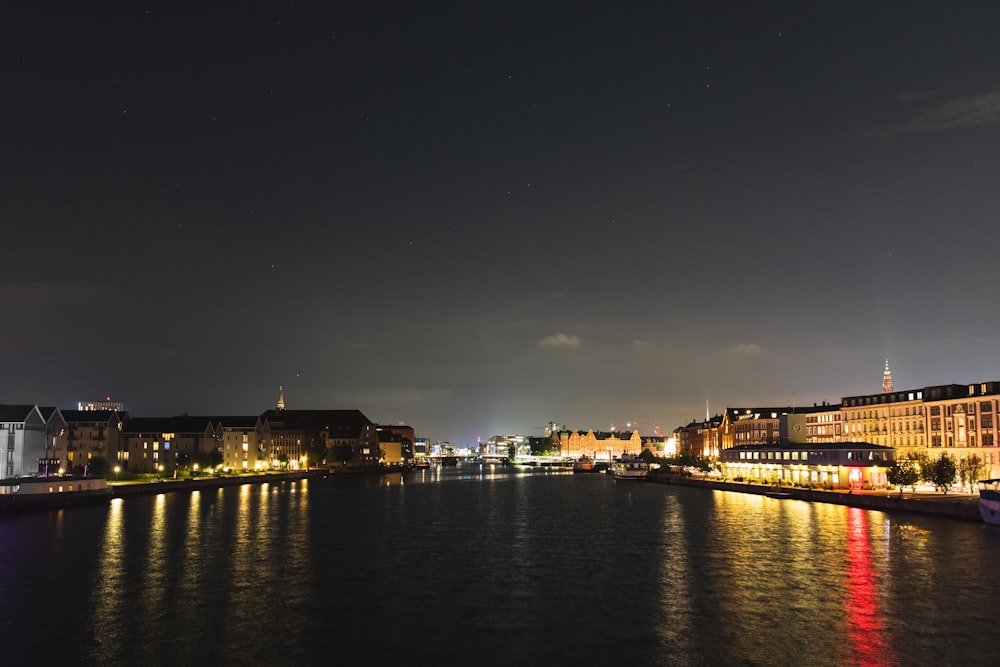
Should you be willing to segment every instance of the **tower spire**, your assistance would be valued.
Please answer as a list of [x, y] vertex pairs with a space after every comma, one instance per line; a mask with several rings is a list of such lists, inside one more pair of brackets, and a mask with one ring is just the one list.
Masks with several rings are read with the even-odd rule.
[[283, 386], [279, 385], [279, 394], [276, 406], [276, 410], [283, 411], [285, 408], [285, 403], [283, 395]]
[[883, 376], [882, 394], [892, 393], [894, 391], [890, 368], [888, 359], [886, 357]]

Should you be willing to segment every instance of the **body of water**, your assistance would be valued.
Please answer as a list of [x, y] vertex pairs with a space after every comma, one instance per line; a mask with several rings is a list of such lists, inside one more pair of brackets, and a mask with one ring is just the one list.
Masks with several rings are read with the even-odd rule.
[[131, 665], [317, 664], [398, 661], [403, 664], [858, 665], [984, 664], [992, 661], [996, 593], [1000, 588], [1000, 529], [934, 517], [880, 513], [841, 506], [636, 482], [616, 482], [606, 476], [462, 464], [459, 468], [370, 477], [342, 476], [113, 500], [108, 506], [0, 517], [0, 658], [4, 664]]

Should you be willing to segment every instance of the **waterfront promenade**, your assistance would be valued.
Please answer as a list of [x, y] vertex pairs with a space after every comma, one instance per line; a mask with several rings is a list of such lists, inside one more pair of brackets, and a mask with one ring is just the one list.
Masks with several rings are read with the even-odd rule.
[[648, 482], [696, 487], [735, 492], [827, 503], [880, 511], [904, 511], [950, 517], [966, 521], [981, 522], [978, 506], [978, 494], [950, 492], [946, 494], [924, 491], [910, 492], [906, 491], [901, 495], [898, 490], [828, 490], [727, 481], [708, 477], [692, 476], [654, 471], [647, 478]]
[[120, 481], [107, 480], [113, 497], [120, 497], [201, 489], [276, 482], [301, 479], [307, 477], [329, 474], [325, 471], [312, 470], [302, 471], [249, 473], [220, 476], [208, 475], [193, 478], [171, 479], [167, 478], [154, 480]]

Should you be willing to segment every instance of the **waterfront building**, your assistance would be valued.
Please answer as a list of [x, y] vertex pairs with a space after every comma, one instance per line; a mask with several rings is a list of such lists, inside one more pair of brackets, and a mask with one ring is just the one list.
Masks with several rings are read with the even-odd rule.
[[806, 441], [813, 443], [826, 443], [839, 442], [845, 440], [844, 413], [840, 405], [831, 405], [825, 401], [819, 405], [814, 405], [812, 410], [807, 413], [805, 419]]
[[733, 435], [728, 413], [723, 413], [708, 418], [703, 421], [693, 421], [685, 426], [680, 427], [674, 431], [678, 455], [708, 458], [717, 458], [723, 448], [724, 437], [728, 443]]
[[414, 429], [408, 425], [402, 424], [396, 424], [392, 425], [378, 425], [376, 430], [380, 433], [379, 437], [381, 442], [382, 437], [381, 433], [386, 432], [391, 433], [392, 437], [391, 441], [398, 441], [401, 445], [401, 457], [404, 462], [412, 461], [414, 457], [414, 444], [416, 440]]
[[596, 432], [590, 430], [583, 434], [576, 430], [570, 431], [563, 430], [557, 434], [559, 441], [559, 449], [562, 456], [573, 458], [584, 456], [596, 459], [603, 459], [607, 460], [625, 455], [637, 455], [641, 453], [643, 448], [643, 442], [638, 430], [633, 430], [628, 437], [619, 437], [624, 435], [617, 431], [607, 432]]
[[379, 429], [378, 433], [379, 441], [379, 463], [384, 466], [397, 467], [402, 466], [404, 462], [405, 446], [402, 438], [392, 431]]
[[123, 425], [128, 419], [128, 413], [111, 410], [61, 410], [62, 416], [65, 422], [65, 449], [56, 451], [65, 451], [67, 471], [72, 472], [77, 468], [85, 469], [93, 458], [102, 457], [112, 466], [121, 464], [122, 443], [121, 432]]
[[[39, 474], [52, 475], [72, 472], [68, 462], [67, 440], [66, 442], [67, 428], [64, 416], [59, 408], [52, 406], [38, 406], [39, 411], [46, 423], [45, 434], [45, 452], [43, 456], [37, 463], [36, 469]], [[81, 466], [81, 474], [85, 468]]]
[[850, 489], [883, 489], [887, 487], [886, 472], [896, 463], [895, 451], [890, 447], [864, 443], [794, 443], [759, 445], [741, 445], [722, 451], [720, 458], [720, 466], [723, 476], [740, 481], [752, 481], [771, 484], [780, 483]]
[[172, 474], [177, 468], [189, 465], [192, 458], [199, 458], [219, 451], [221, 435], [210, 417], [192, 417], [184, 415], [175, 417], [159, 418], [132, 418], [122, 427], [123, 456], [118, 465], [134, 473], [151, 473]]
[[272, 458], [269, 448], [270, 436], [268, 423], [257, 416], [227, 416], [210, 418], [216, 425], [216, 432], [219, 438], [219, 445], [222, 455], [223, 468], [240, 471], [261, 470], [271, 467], [277, 468], [286, 465], [291, 468], [299, 468], [305, 463], [300, 459], [280, 461]]
[[38, 407], [34, 405], [0, 405], [0, 478], [7, 478], [30, 475], [34, 475], [37, 471], [39, 459], [45, 457], [46, 447], [47, 421]]
[[946, 450], [958, 462], [965, 458], [976, 456], [985, 466], [984, 478], [1000, 477], [1000, 451], [997, 447], [996, 433], [1000, 395], [1000, 382], [993, 381], [964, 385], [946, 385], [926, 387], [923, 391], [927, 434], [927, 452], [933, 459]]
[[775, 444], [780, 442], [781, 430], [781, 418], [793, 412], [794, 408], [786, 407], [769, 408], [727, 408], [720, 426], [722, 437], [720, 441], [722, 450], [737, 446], [752, 444]]
[[415, 438], [413, 452], [415, 461], [426, 461], [430, 453], [430, 446], [428, 438]]
[[[287, 456], [289, 460], [298, 460], [308, 455], [310, 445], [329, 453], [333, 446], [346, 445], [354, 449], [354, 456], [348, 465], [365, 467], [377, 465], [379, 458], [377, 426], [358, 410], [301, 410], [273, 409], [262, 414], [261, 419], [268, 422], [270, 432], [272, 457]], [[320, 460], [311, 463], [319, 464]]]
[[858, 396], [844, 397], [841, 402], [841, 409], [844, 415], [845, 441], [864, 442], [898, 448], [903, 456], [909, 453], [924, 450], [927, 445], [925, 426], [924, 390], [918, 389]]
[[380, 456], [379, 460], [382, 465], [397, 466], [413, 461], [414, 456], [414, 430], [408, 426], [401, 424], [397, 425], [380, 425], [376, 427], [379, 441]]

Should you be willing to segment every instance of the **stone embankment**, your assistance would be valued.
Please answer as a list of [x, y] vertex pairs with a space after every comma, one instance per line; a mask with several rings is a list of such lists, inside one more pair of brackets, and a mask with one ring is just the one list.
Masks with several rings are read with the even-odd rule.
[[197, 489], [207, 489], [250, 484], [270, 483], [288, 480], [295, 480], [320, 474], [316, 471], [297, 471], [295, 472], [269, 473], [223, 476], [208, 476], [175, 480], [171, 479], [137, 482], [130, 482], [110, 483], [112, 497], [121, 497], [135, 495], [154, 494], [181, 491], [191, 491]]
[[659, 473], [654, 471], [646, 478], [649, 482], [671, 484], [784, 498], [829, 503], [880, 511], [902, 511], [945, 516], [967, 521], [981, 522], [978, 506], [978, 496], [971, 494], [908, 493], [900, 495], [898, 491], [869, 491], [823, 490], [784, 486], [778, 487], [766, 485], [716, 480], [707, 478], [687, 476], [674, 473]]

